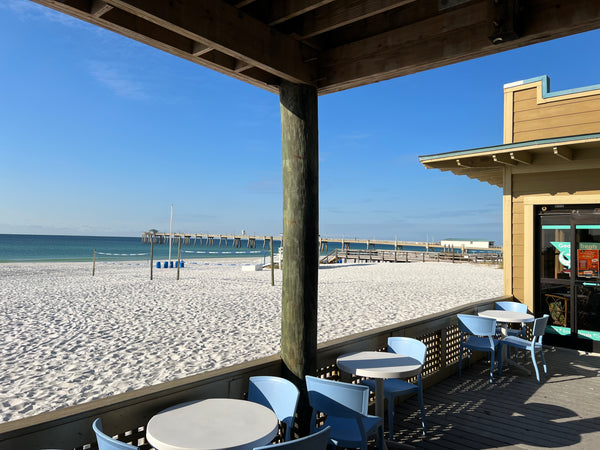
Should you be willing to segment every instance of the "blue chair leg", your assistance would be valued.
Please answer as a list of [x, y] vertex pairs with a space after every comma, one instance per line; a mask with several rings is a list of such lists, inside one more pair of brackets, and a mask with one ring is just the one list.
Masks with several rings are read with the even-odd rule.
[[[422, 425], [423, 435], [427, 434], [426, 433], [425, 408], [424, 410], [424, 408], [423, 393], [421, 380], [419, 380], [419, 385], [418, 398], [419, 404], [421, 411], [421, 415]], [[419, 377], [421, 376], [419, 373]]]
[[540, 354], [543, 365], [544, 371], [544, 373], [547, 377], [547, 367], [545, 359], [543, 353], [543, 349], [540, 349]]
[[540, 378], [539, 371], [537, 365], [537, 363], [535, 357], [535, 346], [532, 345], [531, 352], [532, 363], [535, 370], [536, 376], [538, 383], [540, 382]]
[[[384, 440], [384, 436], [383, 425], [378, 428], [378, 438], [377, 440], [378, 450], [383, 450], [386, 448]], [[363, 443], [364, 446], [365, 444], [365, 450], [366, 450], [366, 443]]]
[[493, 374], [495, 362], [495, 358], [496, 356], [494, 351], [491, 351], [490, 354], [490, 383], [493, 383]]

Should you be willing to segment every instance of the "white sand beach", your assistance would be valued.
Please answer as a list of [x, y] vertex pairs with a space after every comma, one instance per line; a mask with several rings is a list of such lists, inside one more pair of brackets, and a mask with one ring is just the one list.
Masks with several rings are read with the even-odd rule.
[[[4, 422], [278, 353], [280, 337], [281, 271], [275, 271], [275, 286], [271, 286], [271, 271], [242, 272], [240, 260], [232, 262], [189, 260], [181, 271], [180, 280], [176, 281], [176, 269], [154, 269], [154, 280], [149, 280], [149, 263], [97, 263], [95, 277], [91, 276], [91, 263], [0, 263], [0, 421]], [[502, 270], [486, 265], [439, 263], [410, 263], [406, 264], [339, 264], [321, 267], [319, 271], [319, 314], [318, 335], [321, 342], [432, 313], [470, 302], [500, 296], [503, 290]]]

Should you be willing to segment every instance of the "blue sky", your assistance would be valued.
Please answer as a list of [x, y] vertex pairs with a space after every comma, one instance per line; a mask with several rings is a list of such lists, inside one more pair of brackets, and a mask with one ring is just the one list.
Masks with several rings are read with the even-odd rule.
[[[174, 204], [173, 231], [195, 233], [241, 233], [278, 236], [282, 230], [282, 190], [279, 100], [276, 95], [24, 0], [3, 0], [0, 7], [0, 233], [66, 234], [138, 236], [149, 228], [169, 231], [170, 204]], [[319, 97], [320, 235], [421, 241], [457, 237], [502, 240], [502, 189], [464, 177], [422, 168], [417, 156], [502, 144], [503, 84], [548, 74], [552, 91], [600, 84], [600, 32], [595, 31], [355, 89]]]

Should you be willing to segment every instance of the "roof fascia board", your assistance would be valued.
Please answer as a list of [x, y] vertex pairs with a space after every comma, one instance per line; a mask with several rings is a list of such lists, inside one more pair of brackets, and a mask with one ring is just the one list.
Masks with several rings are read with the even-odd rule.
[[443, 161], [443, 160], [461, 158], [467, 157], [484, 156], [494, 153], [503, 153], [517, 150], [531, 150], [546, 147], [552, 147], [558, 144], [565, 145], [572, 145], [597, 141], [600, 142], [600, 133], [593, 134], [544, 139], [539, 140], [515, 143], [458, 151], [436, 154], [419, 156], [420, 163]]

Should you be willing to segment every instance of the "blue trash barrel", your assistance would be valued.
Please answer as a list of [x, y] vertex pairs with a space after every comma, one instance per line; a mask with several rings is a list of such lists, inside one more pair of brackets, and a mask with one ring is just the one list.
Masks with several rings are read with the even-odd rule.
[[161, 266], [160, 262], [157, 262], [156, 264], [156, 268], [159, 269], [161, 268]]
[[175, 268], [178, 268], [179, 266], [179, 261], [175, 261]]
[[174, 261], [170, 261], [169, 267], [172, 268], [174, 267], [173, 262]]
[[182, 269], [184, 266], [184, 261], [181, 261], [181, 265], [180, 263]]
[[165, 261], [163, 264], [163, 268], [168, 268], [168, 262]]

